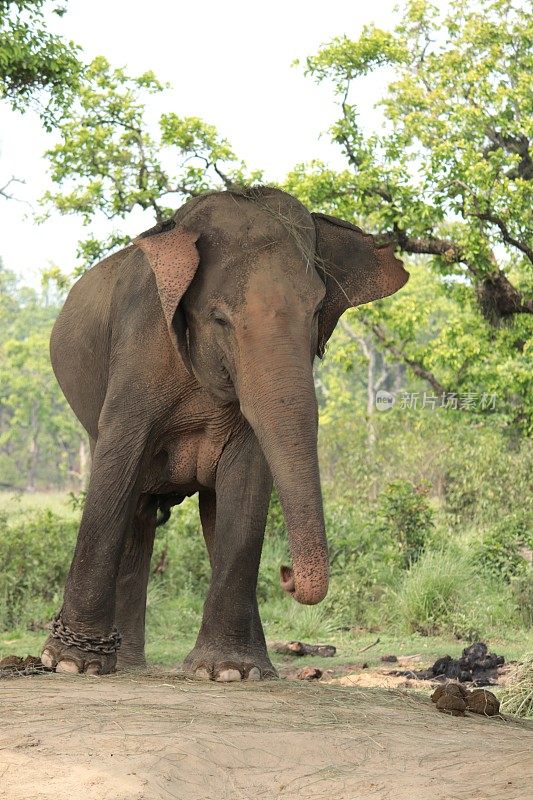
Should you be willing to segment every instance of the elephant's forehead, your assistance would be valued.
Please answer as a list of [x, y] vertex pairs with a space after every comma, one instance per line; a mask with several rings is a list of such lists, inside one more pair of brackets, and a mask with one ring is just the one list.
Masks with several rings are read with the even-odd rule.
[[285, 308], [289, 308], [296, 312], [299, 305], [304, 312], [308, 307], [314, 306], [323, 297], [325, 288], [312, 263], [307, 270], [302, 264], [289, 261], [278, 260], [270, 263], [266, 262], [259, 263], [257, 269], [251, 271], [244, 283], [244, 306], [258, 310], [270, 307], [279, 310]]
[[313, 221], [307, 209], [293, 197], [278, 190], [270, 190], [262, 195], [259, 190], [257, 195], [243, 195], [231, 192], [220, 193], [207, 196], [193, 207], [184, 221], [187, 227], [195, 227], [200, 235], [216, 241], [220, 248], [238, 248], [243, 245], [254, 246], [267, 245], [273, 242], [297, 245], [307, 256], [309, 251], [314, 250], [315, 240], [315, 231]]
[[190, 300], [199, 299], [206, 302], [218, 297], [231, 307], [236, 308], [243, 305], [251, 277], [262, 272], [271, 282], [276, 282], [288, 289], [313, 283], [313, 278], [318, 279], [314, 271], [315, 230], [312, 218], [307, 210], [294, 198], [278, 190], [269, 190], [268, 194], [251, 197], [226, 192], [204, 197], [184, 219], [175, 220], [181, 225], [200, 234], [197, 243], [200, 254], [200, 268], [189, 294]]

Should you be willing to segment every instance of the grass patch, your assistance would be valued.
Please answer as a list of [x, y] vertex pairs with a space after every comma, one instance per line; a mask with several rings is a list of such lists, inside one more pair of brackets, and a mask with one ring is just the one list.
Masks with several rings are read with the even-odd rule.
[[[381, 655], [421, 655], [420, 664], [431, 664], [439, 657], [448, 654], [456, 658], [470, 641], [448, 636], [428, 636], [386, 631], [373, 632], [363, 631], [332, 631], [325, 635], [315, 637], [314, 642], [336, 645], [337, 653], [334, 658], [320, 659], [313, 657], [283, 657], [271, 652], [271, 658], [276, 666], [291, 664], [302, 666], [319, 663], [326, 668], [365, 662], [372, 668], [383, 666], [380, 661]], [[149, 662], [167, 668], [174, 668], [194, 646], [200, 623], [200, 612], [194, 620], [190, 617], [190, 629], [185, 631], [181, 620], [167, 607], [166, 622], [156, 621], [149, 611], [147, 623], [147, 657]], [[17, 629], [0, 634], [0, 658], [12, 654], [24, 656], [28, 654], [39, 655], [47, 635], [46, 631], [32, 631]], [[516, 661], [523, 658], [523, 653], [533, 652], [533, 632], [524, 630], [510, 630], [488, 640], [489, 648], [503, 654], [507, 661]], [[304, 635], [305, 629], [296, 622], [294, 617], [284, 626], [271, 624], [272, 610], [269, 603], [260, 607], [265, 626], [265, 632], [268, 642], [280, 640], [313, 639]], [[290, 598], [285, 598], [287, 616], [292, 605], [299, 608]], [[370, 649], [360, 652], [369, 645], [373, 645]], [[380, 641], [374, 645], [378, 636]]]
[[533, 650], [517, 665], [514, 675], [514, 679], [511, 685], [501, 692], [502, 710], [506, 713], [522, 717], [533, 719]]
[[35, 514], [46, 509], [64, 518], [78, 519], [79, 514], [73, 507], [70, 495], [64, 491], [48, 492], [36, 492], [30, 493], [22, 491], [0, 491], [0, 512], [7, 516], [11, 520], [17, 517]]
[[397, 588], [390, 594], [390, 619], [406, 632], [416, 632], [426, 635], [436, 635], [446, 633], [471, 640], [488, 636], [504, 626], [517, 627], [519, 622], [515, 604], [507, 586], [477, 572], [467, 554], [451, 548], [446, 550], [426, 552], [403, 576]]

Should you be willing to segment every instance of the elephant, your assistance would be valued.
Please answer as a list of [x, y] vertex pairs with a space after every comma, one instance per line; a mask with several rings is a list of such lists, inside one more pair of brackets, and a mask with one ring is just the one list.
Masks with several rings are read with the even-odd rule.
[[75, 550], [66, 582], [62, 608], [53, 622], [42, 653], [42, 664], [59, 672], [102, 674], [145, 665], [145, 608], [151, 556], [158, 517], [188, 496], [198, 494], [201, 525], [212, 569], [199, 635], [182, 668], [192, 677], [222, 681], [253, 680], [277, 676], [268, 655], [256, 597], [257, 578], [272, 486], [276, 486], [286, 522], [292, 565], [279, 567], [282, 588], [301, 604], [318, 604], [328, 592], [329, 569], [317, 451], [318, 408], [313, 379], [313, 358], [323, 356], [325, 346], [344, 310], [396, 293], [409, 279], [391, 244], [378, 246], [373, 237], [349, 222], [309, 210], [296, 199], [278, 188], [256, 186], [205, 193], [189, 200], [169, 218], [134, 239], [130, 245], [91, 268], [73, 285], [51, 334], [51, 362], [60, 387], [91, 441], [92, 467]]

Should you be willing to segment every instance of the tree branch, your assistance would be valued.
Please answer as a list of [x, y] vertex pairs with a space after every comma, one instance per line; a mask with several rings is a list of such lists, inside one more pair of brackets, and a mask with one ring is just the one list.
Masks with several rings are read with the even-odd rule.
[[[390, 340], [385, 331], [379, 324], [371, 323], [360, 317], [361, 322], [394, 357], [396, 361], [404, 363], [408, 365], [414, 374], [428, 382], [437, 393], [441, 394], [446, 392], [446, 390], [431, 371], [426, 368], [421, 361], [413, 359], [407, 357], [395, 343]], [[341, 327], [348, 336], [359, 345], [367, 359], [371, 357], [368, 346], [364, 338], [355, 334], [346, 321], [341, 320]], [[380, 386], [383, 381], [383, 374], [379, 382]]]
[[7, 189], [14, 183], [25, 184], [25, 181], [14, 176], [12, 176], [0, 189], [0, 196], [1, 196], [8, 200], [17, 200], [17, 202], [26, 202], [17, 198], [13, 195], [7, 192]]
[[390, 338], [380, 324], [367, 322], [363, 317], [361, 319], [362, 324], [370, 330], [378, 340], [394, 357], [398, 361], [407, 364], [414, 374], [418, 377], [428, 382], [435, 392], [442, 394], [447, 391], [432, 372], [426, 368], [421, 361], [407, 357], [401, 350]]
[[511, 283], [503, 271], [496, 267], [492, 272], [488, 273], [480, 270], [467, 260], [459, 247], [450, 240], [436, 237], [410, 237], [403, 231], [396, 228], [392, 238], [404, 252], [412, 254], [428, 254], [442, 257], [450, 263], [463, 263], [475, 279], [478, 299], [484, 316], [491, 324], [495, 325], [503, 318], [509, 317], [519, 313], [533, 314], [533, 299], [524, 298], [520, 291]]
[[515, 238], [511, 235], [505, 222], [498, 216], [490, 212], [477, 212], [473, 215], [482, 220], [489, 222], [497, 226], [501, 232], [503, 240], [507, 243], [515, 247], [527, 256], [527, 257], [533, 264], [533, 248]]
[[460, 247], [451, 240], [443, 238], [430, 236], [422, 237], [411, 237], [403, 230], [394, 225], [394, 237], [401, 249], [410, 254], [424, 254], [441, 256], [451, 263], [463, 262], [474, 275], [478, 272], [468, 264]]

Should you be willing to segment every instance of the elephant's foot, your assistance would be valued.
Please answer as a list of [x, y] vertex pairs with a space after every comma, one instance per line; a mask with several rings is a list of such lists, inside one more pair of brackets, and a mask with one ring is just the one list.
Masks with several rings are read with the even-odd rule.
[[188, 654], [183, 664], [183, 670], [188, 676], [198, 680], [212, 680], [222, 682], [229, 682], [246, 680], [250, 681], [277, 678], [278, 674], [272, 664], [264, 647], [251, 644], [247, 645], [230, 646], [214, 642], [207, 644], [199, 644]]
[[146, 669], [147, 665], [146, 659], [144, 653], [144, 648], [140, 649], [136, 648], [131, 648], [124, 644], [124, 641], [117, 655], [116, 669], [121, 671], [124, 670], [139, 670]]
[[46, 641], [40, 658], [44, 666], [58, 672], [74, 674], [86, 673], [94, 675], [111, 673], [115, 671], [117, 657], [116, 653], [103, 653], [86, 651], [72, 645], [68, 645], [53, 637], [49, 637]]
[[121, 637], [115, 627], [108, 636], [82, 633], [72, 629], [65, 623], [61, 611], [54, 619], [50, 625], [51, 633], [45, 643], [41, 657], [43, 665], [58, 672], [75, 674], [84, 673], [95, 675], [100, 674], [107, 674], [115, 671], [118, 650], [121, 642]]

